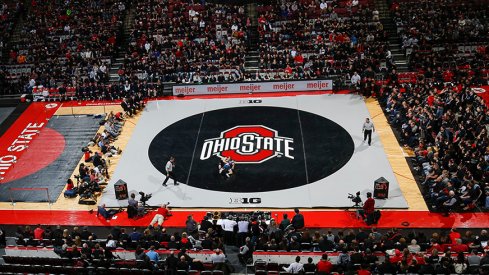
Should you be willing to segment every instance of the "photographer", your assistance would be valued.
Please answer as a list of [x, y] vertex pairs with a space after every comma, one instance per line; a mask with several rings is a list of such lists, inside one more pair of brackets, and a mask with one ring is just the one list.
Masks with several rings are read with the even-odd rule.
[[367, 199], [364, 204], [362, 208], [362, 209], [357, 210], [357, 215], [362, 217], [362, 219], [364, 219], [368, 225], [372, 224], [374, 221], [374, 214], [373, 216], [375, 209], [375, 201], [372, 197], [372, 193], [371, 192], [367, 192]]
[[135, 199], [136, 195], [135, 193], [131, 193], [130, 198], [128, 201], [128, 212], [129, 218], [134, 218], [132, 217], [140, 216], [144, 215], [145, 209], [144, 205], [141, 204]]
[[167, 204], [162, 204], [160, 208], [158, 208], [155, 215], [149, 225], [151, 227], [153, 227], [156, 222], [158, 225], [158, 227], [161, 227], [163, 223], [164, 220], [171, 216], [172, 216], [172, 214], [169, 207], [168, 208]]

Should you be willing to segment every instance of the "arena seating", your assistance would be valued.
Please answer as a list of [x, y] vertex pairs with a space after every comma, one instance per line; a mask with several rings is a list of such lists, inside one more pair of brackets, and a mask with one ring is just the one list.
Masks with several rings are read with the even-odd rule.
[[[69, 1], [62, 4], [56, 2], [32, 1], [26, 19], [23, 24], [17, 40], [13, 42], [8, 64], [33, 64], [28, 72], [22, 71], [22, 76], [27, 77], [27, 83], [23, 77], [18, 79], [31, 90], [36, 84], [51, 88], [55, 88], [64, 83], [71, 86], [75, 86], [86, 81], [97, 82], [106, 82], [108, 78], [108, 68], [110, 64], [110, 57], [115, 53], [117, 37], [120, 33], [125, 11], [125, 1], [99, 1], [86, 0], [74, 2]], [[9, 71], [16, 72], [20, 67], [14, 67]], [[14, 78], [18, 75], [14, 73], [10, 75]]]
[[246, 50], [247, 28], [247, 22], [243, 6], [219, 5], [210, 3], [190, 5], [177, 0], [163, 1], [145, 0], [147, 1], [138, 1], [134, 29], [130, 37], [129, 48], [123, 66], [119, 71], [119, 79], [123, 84], [127, 79], [136, 84], [140, 81], [148, 81], [153, 83], [159, 80], [181, 83], [200, 83], [234, 81], [243, 79], [243, 73], [244, 55]]
[[[418, 174], [422, 189], [428, 205], [434, 209], [445, 211], [466, 211], [475, 209], [486, 208], [486, 198], [489, 193], [488, 179], [486, 155], [487, 139], [486, 121], [487, 103], [466, 85], [441, 84], [436, 86], [420, 83], [409, 85], [395, 85], [391, 88], [385, 89], [381, 101], [388, 116], [391, 126], [398, 130], [401, 144], [413, 148], [415, 155], [412, 162]], [[450, 191], [454, 191], [457, 199], [456, 205], [448, 209], [443, 209], [443, 203], [447, 200]]]
[[[478, 235], [469, 230], [462, 232], [453, 229], [449, 232], [435, 232], [428, 236], [422, 230], [405, 232], [395, 229], [382, 233], [375, 230], [355, 230], [333, 232], [282, 231], [273, 223], [267, 226], [257, 225], [265, 229], [260, 231], [252, 248], [254, 252], [247, 265], [254, 269], [255, 274], [289, 274], [282, 269], [294, 261], [296, 256], [300, 256], [303, 264], [310, 258], [315, 265], [325, 252], [332, 264], [334, 272], [354, 271], [363, 268], [376, 273], [455, 273], [462, 265], [464, 272], [475, 273], [489, 270], [489, 256], [487, 243], [489, 236], [486, 230], [482, 230]], [[78, 273], [81, 267], [100, 272], [108, 271], [125, 273], [134, 272], [141, 274], [152, 272], [159, 274], [173, 274], [165, 259], [171, 255], [186, 255], [195, 260], [189, 263], [190, 270], [182, 271], [173, 271], [179, 274], [206, 275], [221, 275], [223, 271], [211, 262], [212, 248], [224, 248], [222, 233], [219, 226], [206, 234], [202, 232], [191, 234], [176, 232], [170, 235], [161, 229], [145, 229], [144, 232], [127, 234], [124, 229], [112, 228], [111, 233], [106, 239], [99, 239], [85, 227], [82, 231], [75, 227], [72, 231], [49, 228], [44, 228], [44, 238], [35, 240], [31, 227], [19, 228], [16, 241], [26, 245], [9, 245], [3, 258], [6, 264], [0, 266], [0, 272], [53, 272]], [[140, 260], [137, 255], [146, 251], [150, 246], [154, 246], [161, 259], [156, 266]], [[211, 240], [211, 246], [203, 250], [204, 240]], [[254, 221], [251, 230], [246, 236], [253, 236]], [[289, 247], [293, 242], [299, 243], [298, 247]], [[139, 236], [139, 241], [130, 240]]]
[[483, 0], [475, 0], [462, 2], [442, 1], [397, 1], [393, 12], [401, 40], [402, 46], [409, 58], [410, 70], [422, 73], [427, 78], [437, 81], [460, 81], [467, 78], [475, 78], [474, 83], [478, 84], [487, 83], [487, 71], [489, 63], [489, 56], [487, 50], [489, 39], [487, 35], [488, 22], [486, 18], [489, 12], [488, 7], [488, 2]]
[[375, 73], [386, 72], [387, 67], [386, 62], [387, 39], [372, 1], [360, 1], [355, 6], [346, 1], [328, 1], [327, 8], [322, 9], [319, 2], [303, 0], [298, 4], [293, 1], [286, 1], [273, 6], [263, 6], [259, 9], [260, 13], [259, 23], [260, 45], [260, 78], [265, 79], [288, 78], [308, 78], [342, 76], [349, 79], [355, 70], [367, 79], [363, 82], [367, 86], [374, 81]]

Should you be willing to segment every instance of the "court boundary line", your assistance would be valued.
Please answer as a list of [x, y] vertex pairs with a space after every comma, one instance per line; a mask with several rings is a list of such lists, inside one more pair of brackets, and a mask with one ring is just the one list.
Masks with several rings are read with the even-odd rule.
[[207, 111], [204, 111], [202, 114], [200, 123], [195, 142], [193, 151], [190, 165], [187, 177], [185, 184], [188, 186], [188, 184], [192, 170], [195, 154], [197, 148], [197, 144], [198, 144], [201, 131], [201, 129], [205, 115]]

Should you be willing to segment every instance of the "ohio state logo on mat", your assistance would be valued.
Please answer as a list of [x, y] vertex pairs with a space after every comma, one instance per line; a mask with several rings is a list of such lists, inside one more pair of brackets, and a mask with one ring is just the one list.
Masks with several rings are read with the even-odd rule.
[[[233, 200], [255, 202], [255, 194], [243, 195], [242, 193], [252, 193], [282, 190], [299, 187], [316, 182], [335, 173], [348, 163], [355, 150], [354, 142], [348, 131], [334, 121], [317, 114], [293, 108], [268, 106], [248, 106], [217, 109], [194, 114], [173, 122], [156, 134], [147, 149], [148, 156], [154, 168], [161, 172], [160, 181], [166, 176], [165, 166], [170, 156], [174, 156], [176, 160], [174, 171], [177, 181], [193, 187], [222, 192], [241, 193], [239, 196], [232, 196]], [[220, 170], [221, 158], [230, 157], [236, 164], [231, 178], [223, 180]]]
[[205, 140], [201, 150], [200, 159], [205, 160], [213, 156], [225, 157], [229, 157], [237, 163], [244, 164], [256, 164], [264, 162], [278, 156], [283, 156], [290, 159], [294, 159], [293, 153], [294, 149], [293, 146], [294, 142], [293, 138], [283, 137], [279, 136], [277, 131], [268, 127], [261, 125], [241, 125], [221, 132], [220, 137]]

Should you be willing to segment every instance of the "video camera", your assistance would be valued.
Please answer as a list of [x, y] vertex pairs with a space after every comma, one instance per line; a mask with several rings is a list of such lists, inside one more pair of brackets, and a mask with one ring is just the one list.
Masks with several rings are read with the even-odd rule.
[[151, 193], [149, 194], [145, 194], [145, 193], [141, 191], [140, 193], [139, 191], [140, 197], [141, 195], [140, 200], [140, 202], [144, 204], [143, 205], [150, 199], [151, 199], [152, 195]]
[[348, 193], [348, 199], [349, 199], [354, 203], [355, 203], [354, 207], [358, 207], [359, 205], [362, 201], [362, 199], [360, 197], [360, 191], [359, 191], [354, 195], [350, 193]]

